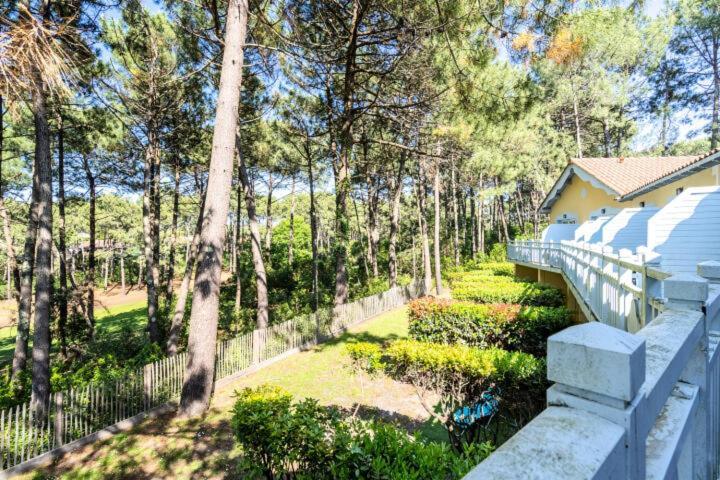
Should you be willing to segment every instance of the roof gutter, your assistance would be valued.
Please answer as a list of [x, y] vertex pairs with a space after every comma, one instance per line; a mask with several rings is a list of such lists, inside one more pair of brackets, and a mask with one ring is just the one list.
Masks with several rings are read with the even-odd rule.
[[688, 176], [706, 168], [720, 164], [720, 151], [715, 151], [703, 159], [680, 169], [645, 185], [618, 198], [620, 202], [631, 200], [639, 196]]

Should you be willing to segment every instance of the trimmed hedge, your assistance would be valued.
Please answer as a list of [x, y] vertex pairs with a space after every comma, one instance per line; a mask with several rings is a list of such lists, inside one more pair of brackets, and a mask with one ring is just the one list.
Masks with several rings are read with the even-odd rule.
[[546, 356], [546, 347], [547, 337], [567, 327], [572, 324], [571, 312], [565, 307], [545, 307], [523, 306], [515, 304], [483, 304], [435, 299], [429, 296], [409, 302], [409, 333], [411, 338], [420, 341], [450, 344], [456, 343], [465, 344], [482, 348], [497, 347], [512, 351], [521, 351], [542, 357]]
[[513, 277], [515, 273], [515, 268], [514, 264], [507, 262], [471, 262], [459, 267], [449, 267], [445, 272], [445, 276], [449, 281], [453, 281], [477, 277], [483, 277], [496, 275], [500, 276]]
[[558, 289], [547, 285], [517, 280], [505, 276], [495, 275], [486, 275], [469, 272], [468, 274], [462, 275], [451, 281], [452, 293], [453, 298], [460, 300], [467, 300], [482, 303], [509, 303], [533, 306], [561, 307], [565, 304], [564, 294]]
[[510, 418], [515, 427], [519, 428], [537, 415], [544, 407], [547, 384], [545, 360], [523, 352], [509, 352], [498, 348], [482, 349], [465, 345], [453, 345], [405, 340], [394, 341], [384, 352], [383, 357], [386, 371], [394, 378], [412, 383], [421, 390], [433, 390], [443, 397], [438, 406], [447, 415], [461, 405], [472, 405], [489, 387], [500, 387], [501, 411], [506, 418]]

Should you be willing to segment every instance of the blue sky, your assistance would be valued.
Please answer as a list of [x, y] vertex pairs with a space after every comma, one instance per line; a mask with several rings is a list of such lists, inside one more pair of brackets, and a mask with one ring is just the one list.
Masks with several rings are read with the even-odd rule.
[[[631, 142], [632, 148], [638, 150], [649, 148], [657, 142], [658, 134], [658, 125], [654, 120], [648, 119], [644, 120], [641, 118], [638, 122], [638, 132]], [[678, 141], [687, 139], [689, 133], [698, 130], [702, 125], [703, 121], [696, 118], [693, 121], [679, 125], [678, 128]], [[644, 7], [645, 13], [651, 17], [656, 17], [662, 13], [666, 5], [666, 0], [646, 0]], [[162, 4], [153, 0], [141, 0], [143, 5], [152, 12], [158, 12], [163, 10]], [[118, 15], [118, 10], [112, 10], [107, 13], [110, 17], [114, 17]], [[678, 114], [681, 116], [695, 117], [690, 111]]]

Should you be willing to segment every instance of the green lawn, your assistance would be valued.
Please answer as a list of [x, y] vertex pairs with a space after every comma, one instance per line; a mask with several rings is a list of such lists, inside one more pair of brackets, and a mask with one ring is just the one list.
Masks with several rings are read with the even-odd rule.
[[[138, 301], [129, 304], [113, 306], [107, 309], [103, 308], [98, 308], [96, 312], [96, 322], [97, 334], [101, 336], [115, 334], [123, 329], [123, 327], [132, 327], [140, 329], [144, 328], [147, 321], [145, 301]], [[0, 338], [0, 367], [3, 367], [11, 362], [14, 350], [16, 329], [3, 329], [5, 335]]]
[[350, 412], [358, 411], [359, 415], [396, 421], [428, 438], [445, 441], [445, 434], [441, 427], [430, 424], [411, 387], [385, 378], [366, 379], [361, 387], [359, 379], [352, 376], [347, 368], [344, 349], [348, 343], [360, 341], [384, 342], [407, 335], [407, 309], [401, 308], [379, 316], [353, 329], [339, 338], [308, 351], [293, 355], [216, 391], [211, 410], [204, 419], [187, 421], [174, 419], [170, 416], [146, 422], [127, 434], [118, 435], [107, 441], [90, 445], [67, 456], [58, 464], [46, 470], [33, 473], [23, 478], [99, 479], [104, 478], [236, 478], [234, 472], [239, 452], [235, 447], [229, 423], [234, 394], [240, 388], [266, 383], [281, 385], [297, 398], [312, 397], [327, 405], [335, 405]]

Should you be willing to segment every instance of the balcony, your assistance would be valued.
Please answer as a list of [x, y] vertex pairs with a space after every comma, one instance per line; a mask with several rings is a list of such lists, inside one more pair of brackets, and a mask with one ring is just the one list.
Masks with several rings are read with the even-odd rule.
[[548, 408], [467, 475], [467, 479], [508, 478], [617, 478], [640, 479], [646, 478], [715, 479], [720, 471], [720, 358], [718, 346], [720, 339], [720, 263], [715, 261], [699, 262], [695, 274], [685, 273], [672, 274], [661, 269], [661, 256], [644, 248], [633, 251], [578, 241], [558, 241], [516, 241], [507, 246], [509, 259], [519, 265], [561, 275], [588, 322], [571, 327], [551, 337], [548, 342], [548, 379], [554, 383], [547, 391]]

